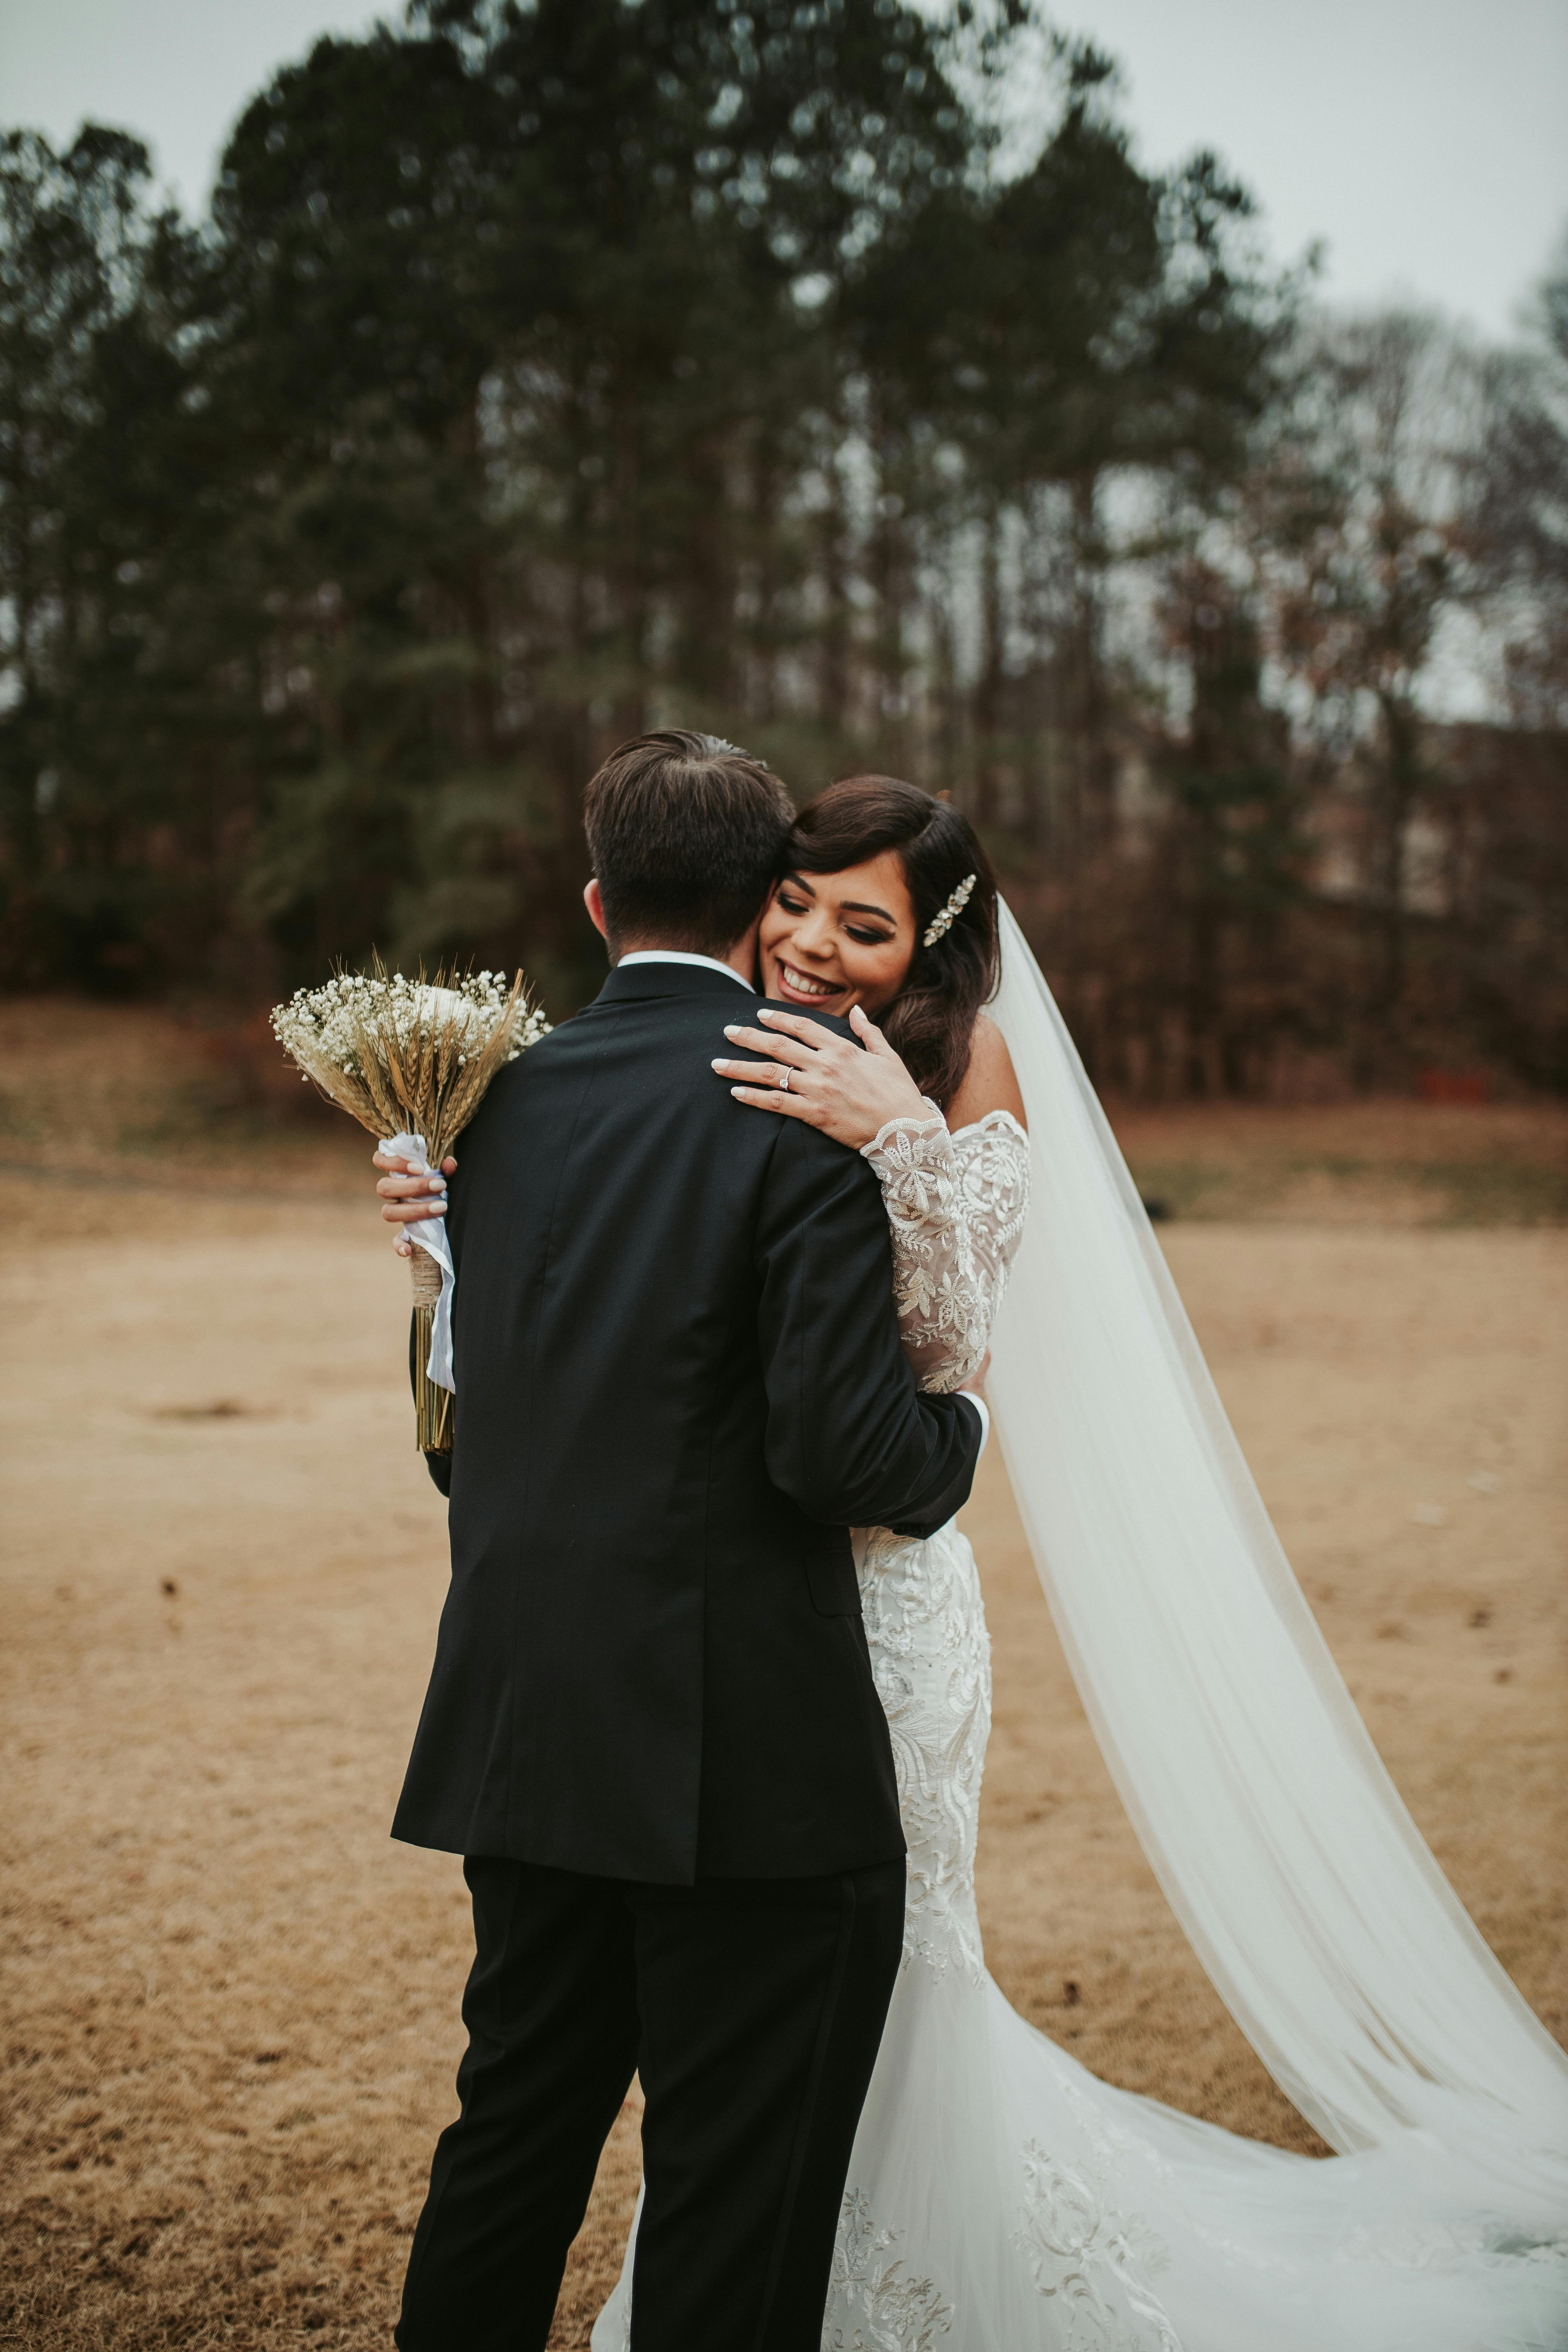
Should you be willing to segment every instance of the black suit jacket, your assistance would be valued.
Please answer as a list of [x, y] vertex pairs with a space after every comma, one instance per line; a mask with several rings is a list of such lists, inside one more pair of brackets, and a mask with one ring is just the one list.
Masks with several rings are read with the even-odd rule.
[[710, 1068], [727, 1021], [752, 1018], [757, 1001], [710, 969], [658, 962], [616, 971], [595, 1003], [500, 1073], [464, 1139], [447, 1221], [458, 1277], [455, 1318], [456, 1433], [450, 1475], [452, 1580], [394, 1834], [419, 1844], [624, 1878], [686, 1885], [700, 1876], [798, 1876], [860, 1867], [903, 1852], [889, 1734], [871, 1676], [847, 1528], [861, 1523], [933, 1530], [967, 1499], [978, 1451], [980, 1418], [964, 1401], [917, 1393], [897, 1333], [887, 1217], [869, 1166], [803, 1123], [742, 1108]]

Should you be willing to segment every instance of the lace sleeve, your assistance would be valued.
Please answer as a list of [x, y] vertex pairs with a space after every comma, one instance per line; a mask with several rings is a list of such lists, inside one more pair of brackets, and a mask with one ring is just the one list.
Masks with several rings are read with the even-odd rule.
[[1026, 1137], [1010, 1114], [999, 1111], [952, 1135], [934, 1105], [928, 1103], [929, 1118], [890, 1120], [863, 1150], [881, 1185], [893, 1240], [895, 1296], [903, 1343], [921, 1391], [944, 1392], [957, 1388], [981, 1362], [1024, 1224], [1028, 1201], [1029, 1164]]

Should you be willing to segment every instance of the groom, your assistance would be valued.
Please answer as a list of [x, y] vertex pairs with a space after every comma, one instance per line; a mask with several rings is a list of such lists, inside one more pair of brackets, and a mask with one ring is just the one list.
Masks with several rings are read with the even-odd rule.
[[703, 736], [670, 731], [623, 744], [588, 786], [589, 905], [615, 966], [596, 1002], [500, 1074], [467, 1135], [448, 1224], [457, 1267], [457, 1437], [450, 1467], [452, 1580], [394, 1834], [465, 1856], [478, 1950], [466, 1992], [460, 2116], [440, 2137], [409, 2263], [396, 2341], [405, 2352], [538, 2352], [607, 2135], [636, 2070], [641, 2072], [646, 2194], [633, 2286], [636, 2352], [817, 2352], [834, 2235], [851, 2147], [900, 1956], [904, 1853], [888, 1727], [872, 1682], [847, 1528], [859, 1523], [931, 1532], [967, 1499], [982, 1424], [970, 1398], [918, 1395], [898, 1339], [882, 1200], [867, 1162], [802, 1122], [750, 1116], [710, 1075], [723, 1023], [751, 1010], [756, 929], [790, 824], [784, 789], [758, 761]]

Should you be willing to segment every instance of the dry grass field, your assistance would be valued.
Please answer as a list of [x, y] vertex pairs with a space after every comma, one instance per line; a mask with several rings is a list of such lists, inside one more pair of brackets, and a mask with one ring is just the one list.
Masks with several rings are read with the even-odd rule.
[[[0, 2342], [43, 2352], [385, 2345], [432, 2138], [450, 2113], [468, 1929], [457, 1864], [390, 1843], [385, 1830], [423, 1689], [445, 1578], [443, 1510], [416, 1459], [402, 1365], [407, 1283], [368, 1206], [364, 1150], [347, 1124], [283, 1123], [240, 1052], [142, 1013], [0, 1006], [0, 1199], [5, 1228], [4, 1738]], [[1141, 1112], [1122, 1130], [1144, 1186], [1173, 1201], [1166, 1250], [1270, 1505], [1341, 1664], [1415, 1815], [1504, 1964], [1559, 2037], [1568, 2032], [1563, 1956], [1563, 1407], [1568, 1383], [1567, 1117], [1558, 1111], [1369, 1105], [1313, 1111]], [[993, 1969], [1015, 2003], [1106, 2075], [1258, 2136], [1314, 2145], [1225, 2014], [1173, 1923], [1120, 1811], [1068, 1678], [994, 1460], [966, 1517], [987, 1586], [998, 1685], [982, 1846], [983, 1913]], [[636, 2113], [627, 2111], [608, 2149], [552, 2340], [579, 2347], [616, 2265], [636, 2179]]]

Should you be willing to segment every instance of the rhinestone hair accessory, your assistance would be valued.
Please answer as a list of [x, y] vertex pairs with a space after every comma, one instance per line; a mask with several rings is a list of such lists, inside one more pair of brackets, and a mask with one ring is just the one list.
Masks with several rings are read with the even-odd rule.
[[929, 949], [943, 936], [967, 904], [977, 880], [977, 875], [972, 872], [955, 888], [947, 901], [927, 928], [922, 936], [922, 946]]

